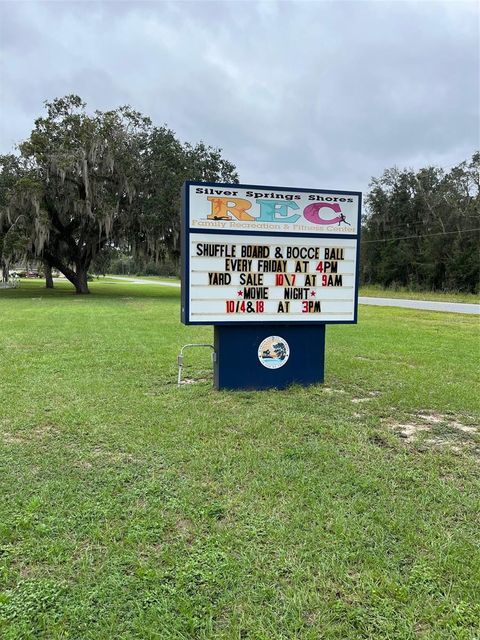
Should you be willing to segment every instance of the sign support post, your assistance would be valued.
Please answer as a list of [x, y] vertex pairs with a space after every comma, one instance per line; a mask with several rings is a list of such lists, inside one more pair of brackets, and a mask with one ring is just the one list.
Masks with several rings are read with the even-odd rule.
[[182, 323], [187, 324], [214, 324], [214, 383], [216, 389], [255, 389], [284, 388], [291, 384], [307, 385], [324, 382], [325, 340], [326, 323], [350, 324], [357, 323], [359, 247], [361, 196], [360, 192], [186, 182], [183, 189], [182, 244]]
[[[287, 325], [282, 326], [270, 325], [264, 326], [246, 325], [241, 327], [221, 326], [214, 326], [214, 344], [216, 355], [216, 361], [214, 365], [214, 384], [216, 389], [251, 389], [284, 388], [292, 384], [306, 385], [324, 382], [325, 342], [325, 325], [303, 327]], [[260, 363], [258, 351], [262, 342], [274, 334], [286, 341], [290, 352], [286, 363], [278, 368], [267, 368]]]

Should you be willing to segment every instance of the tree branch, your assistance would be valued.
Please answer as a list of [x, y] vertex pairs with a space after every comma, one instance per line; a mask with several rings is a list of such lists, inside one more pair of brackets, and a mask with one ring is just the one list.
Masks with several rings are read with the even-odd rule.
[[71, 269], [64, 264], [59, 258], [48, 251], [43, 251], [43, 258], [53, 267], [57, 269], [66, 276], [68, 280], [74, 284], [76, 279], [76, 273]]

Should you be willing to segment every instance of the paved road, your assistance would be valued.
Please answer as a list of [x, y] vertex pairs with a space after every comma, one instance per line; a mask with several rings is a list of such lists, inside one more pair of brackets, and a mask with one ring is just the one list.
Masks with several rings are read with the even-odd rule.
[[[480, 304], [474, 304], [428, 301], [390, 298], [363, 297], [359, 297], [359, 303], [367, 305], [384, 306], [411, 308], [421, 310], [427, 310], [448, 312], [480, 315]], [[180, 284], [176, 282], [161, 281], [136, 278], [129, 278], [117, 276], [109, 276], [110, 278], [140, 284], [152, 284], [179, 288]]]

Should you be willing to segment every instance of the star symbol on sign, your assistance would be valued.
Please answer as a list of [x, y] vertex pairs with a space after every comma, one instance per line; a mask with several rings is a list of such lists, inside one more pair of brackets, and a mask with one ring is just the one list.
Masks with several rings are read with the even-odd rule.
[[243, 296], [243, 292], [241, 291], [237, 291], [237, 295], [239, 296]]
[[316, 291], [314, 290], [313, 289], [310, 293], [311, 296], [314, 297], [316, 296]]

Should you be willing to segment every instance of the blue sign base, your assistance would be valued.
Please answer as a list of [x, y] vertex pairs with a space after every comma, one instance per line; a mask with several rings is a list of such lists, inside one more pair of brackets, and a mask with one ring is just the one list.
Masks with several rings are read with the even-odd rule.
[[[223, 390], [284, 388], [292, 384], [307, 385], [324, 382], [325, 342], [325, 325], [264, 325], [250, 326], [245, 324], [237, 326], [225, 325], [214, 326], [214, 344], [216, 355], [216, 361], [214, 367], [214, 384], [216, 389]], [[262, 360], [269, 366], [264, 366], [259, 358], [259, 348], [262, 342], [271, 336], [277, 336], [287, 342], [289, 353], [287, 358], [283, 352], [283, 359], [272, 357]], [[277, 355], [270, 350], [273, 356]]]

